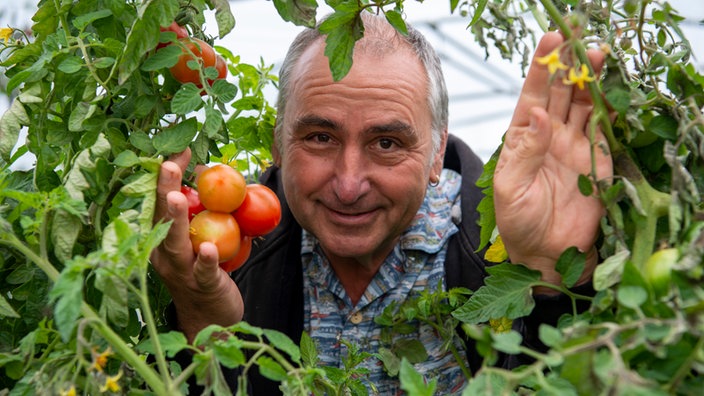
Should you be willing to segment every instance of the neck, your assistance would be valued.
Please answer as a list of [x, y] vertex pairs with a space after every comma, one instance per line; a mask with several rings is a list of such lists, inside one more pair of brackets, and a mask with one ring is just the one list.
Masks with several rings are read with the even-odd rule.
[[374, 262], [362, 262], [355, 260], [331, 260], [330, 264], [351, 300], [354, 306], [356, 305], [383, 263], [383, 260], [377, 260]]

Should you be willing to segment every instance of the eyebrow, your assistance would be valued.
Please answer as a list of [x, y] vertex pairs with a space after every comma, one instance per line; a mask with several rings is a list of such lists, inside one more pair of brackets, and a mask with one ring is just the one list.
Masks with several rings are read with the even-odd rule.
[[[395, 133], [401, 133], [405, 135], [414, 135], [414, 128], [410, 125], [404, 122], [396, 120], [383, 124], [373, 125], [365, 131], [374, 134]], [[296, 125], [297, 128], [304, 127], [317, 127], [335, 130], [341, 129], [341, 126], [337, 122], [330, 119], [314, 115], [307, 115], [297, 120]]]

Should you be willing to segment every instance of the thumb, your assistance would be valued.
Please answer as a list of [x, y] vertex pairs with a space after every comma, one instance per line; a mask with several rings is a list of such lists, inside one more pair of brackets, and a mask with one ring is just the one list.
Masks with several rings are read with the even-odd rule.
[[217, 248], [212, 242], [203, 242], [200, 246], [200, 250], [193, 268], [193, 275], [199, 287], [205, 290], [213, 290], [219, 284], [220, 270], [218, 263], [218, 253]]

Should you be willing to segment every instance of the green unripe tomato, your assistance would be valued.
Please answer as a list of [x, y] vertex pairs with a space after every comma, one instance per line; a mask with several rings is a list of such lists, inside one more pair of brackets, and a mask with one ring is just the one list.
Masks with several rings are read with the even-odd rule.
[[667, 292], [670, 284], [672, 273], [672, 268], [679, 258], [679, 251], [675, 248], [666, 248], [654, 252], [646, 261], [643, 274], [645, 279], [652, 288], [658, 298], [659, 297], [664, 296]]

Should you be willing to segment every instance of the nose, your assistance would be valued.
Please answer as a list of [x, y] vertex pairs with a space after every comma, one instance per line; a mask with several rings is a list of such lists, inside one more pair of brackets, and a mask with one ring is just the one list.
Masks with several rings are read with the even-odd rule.
[[362, 149], [355, 147], [345, 146], [339, 153], [336, 163], [333, 165], [335, 174], [332, 185], [335, 194], [340, 203], [347, 205], [355, 203], [371, 190], [371, 184], [369, 178], [371, 161], [366, 160]]

